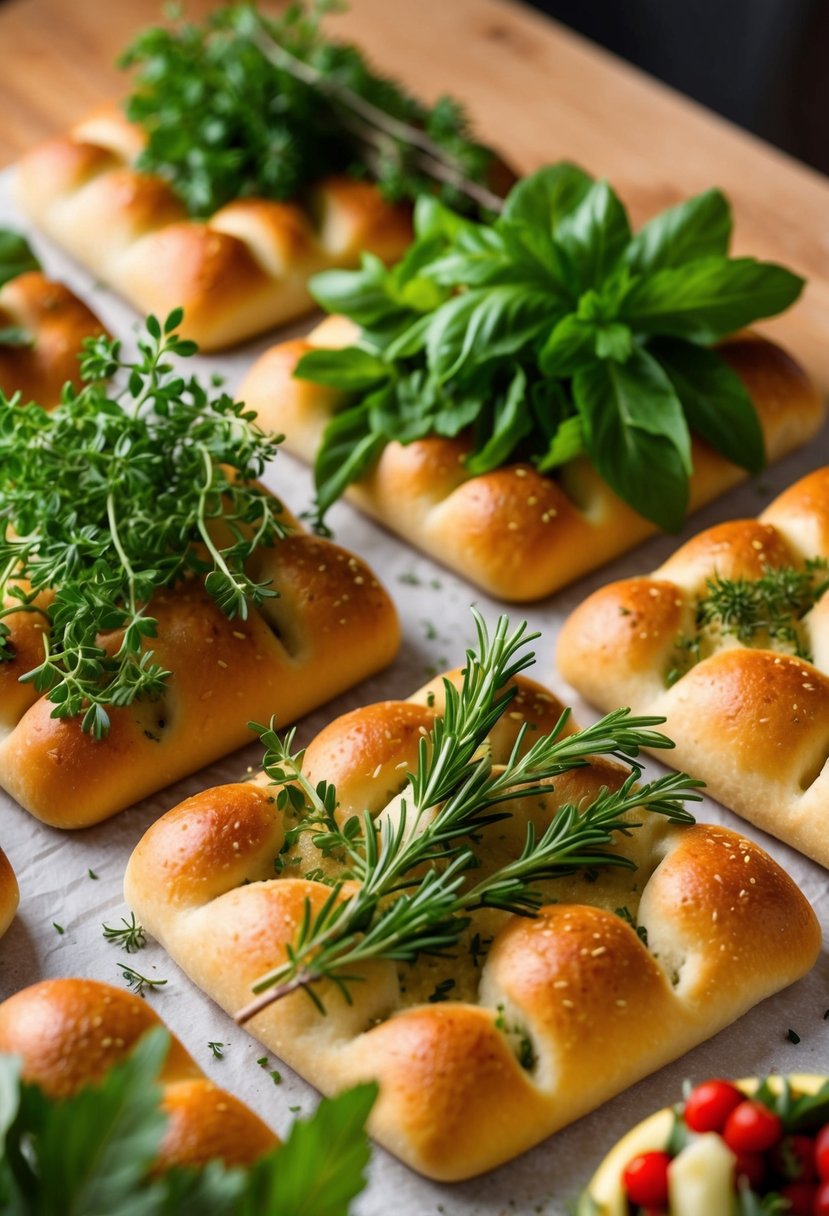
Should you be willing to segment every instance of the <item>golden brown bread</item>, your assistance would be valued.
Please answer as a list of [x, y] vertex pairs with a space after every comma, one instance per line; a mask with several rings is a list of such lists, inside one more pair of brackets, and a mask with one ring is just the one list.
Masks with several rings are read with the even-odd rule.
[[[499, 598], [518, 602], [539, 599], [622, 553], [658, 529], [617, 497], [584, 457], [568, 463], [556, 479], [539, 474], [531, 463], [510, 464], [484, 475], [470, 476], [463, 462], [470, 440], [430, 437], [404, 446], [391, 442], [365, 477], [348, 491], [359, 506], [412, 544]], [[313, 464], [324, 429], [342, 399], [330, 388], [292, 378], [301, 355], [314, 348], [347, 346], [358, 331], [343, 317], [330, 317], [304, 338], [280, 343], [259, 357], [238, 391], [265, 429], [286, 434], [286, 449]], [[784, 350], [755, 335], [742, 335], [724, 344], [720, 352], [748, 387], [763, 429], [768, 459], [773, 461], [809, 440], [824, 419], [824, 403], [808, 376]], [[745, 478], [745, 473], [695, 437], [689, 510], [694, 510]]]
[[56, 827], [75, 828], [92, 824], [252, 740], [248, 721], [267, 723], [272, 715], [284, 726], [389, 663], [398, 649], [399, 627], [394, 605], [367, 565], [340, 547], [307, 534], [285, 510], [280, 518], [295, 529], [271, 548], [257, 550], [246, 566], [257, 582], [271, 580], [278, 596], [251, 610], [246, 621], [228, 619], [198, 581], [188, 581], [157, 595], [150, 608], [160, 625], [151, 645], [158, 663], [173, 673], [163, 697], [110, 711], [111, 727], [107, 739], [97, 740], [82, 730], [80, 720], [52, 718], [53, 704], [19, 678], [41, 660], [43, 619], [29, 612], [7, 617], [16, 653], [13, 660], [0, 664], [0, 784], [36, 817]]
[[314, 307], [306, 285], [310, 276], [323, 268], [355, 266], [364, 250], [390, 261], [399, 256], [412, 238], [408, 208], [385, 203], [373, 183], [333, 177], [315, 185], [304, 206], [254, 198], [237, 200], [222, 208], [204, 222], [189, 219], [183, 205], [166, 181], [131, 167], [145, 142], [140, 128], [128, 122], [116, 106], [94, 112], [63, 136], [37, 147], [20, 161], [16, 181], [17, 199], [40, 227], [101, 279], [121, 293], [142, 313], [153, 312], [162, 317], [180, 305], [186, 311], [182, 331], [207, 351], [226, 347], [301, 315]]
[[[88, 979], [55, 979], [33, 984], [0, 1004], [0, 1051], [21, 1057], [23, 1078], [40, 1086], [51, 1098], [67, 1098], [88, 1084], [98, 1084], [111, 1067], [125, 1058], [145, 1033], [164, 1024], [145, 1001], [123, 990]], [[279, 1143], [277, 1137], [247, 1106], [209, 1080], [173, 1034], [159, 1080], [163, 1090], [162, 1108], [169, 1119], [157, 1161], [160, 1167], [200, 1166], [218, 1157], [228, 1166], [246, 1166]]]
[[59, 403], [62, 386], [68, 381], [78, 382], [78, 358], [84, 338], [107, 332], [94, 313], [64, 285], [50, 280], [39, 271], [30, 271], [10, 279], [0, 289], [0, 331], [7, 328], [21, 328], [31, 339], [27, 344], [12, 345], [0, 343], [0, 388], [8, 397], [18, 391], [24, 404], [33, 401], [48, 409]]
[[824, 595], [802, 621], [802, 640], [815, 662], [786, 653], [788, 646], [762, 635], [760, 648], [748, 647], [732, 635], [706, 635], [701, 659], [668, 687], [668, 673], [676, 667], [679, 638], [693, 635], [698, 603], [706, 593], [706, 581], [715, 577], [757, 579], [769, 568], [801, 567], [808, 558], [829, 558], [829, 466], [807, 476], [780, 495], [757, 520], [734, 520], [705, 530], [681, 547], [652, 575], [618, 581], [595, 592], [570, 617], [559, 636], [557, 661], [564, 678], [600, 708], [628, 704], [638, 713], [666, 715], [666, 732], [677, 743], [670, 762], [705, 780], [712, 795], [746, 819], [829, 866], [829, 598]]
[[[255, 1036], [327, 1094], [369, 1078], [379, 1080], [380, 1096], [369, 1125], [371, 1133], [410, 1166], [438, 1180], [466, 1178], [504, 1162], [719, 1030], [767, 995], [795, 980], [813, 964], [820, 946], [820, 928], [806, 900], [768, 854], [733, 832], [709, 826], [677, 827], [656, 815], [635, 813], [645, 826], [617, 844], [639, 869], [607, 868], [593, 882], [584, 872], [543, 885], [547, 904], [533, 921], [489, 909], [476, 912], [455, 958], [420, 958], [414, 966], [375, 960], [352, 989], [353, 1004], [346, 1004], [330, 985], [318, 988], [328, 1012], [322, 1015], [301, 991], [263, 1010], [249, 1024]], [[287, 825], [263, 779], [204, 791], [170, 811], [147, 831], [127, 865], [125, 898], [141, 921], [199, 986], [231, 1013], [248, 1004], [254, 980], [284, 959], [309, 901], [317, 909], [331, 888], [300, 876], [305, 868], [336, 863], [321, 857], [305, 833], [299, 839], [303, 868], [273, 871]], [[304, 770], [311, 781], [336, 780], [342, 817], [368, 809], [376, 816], [395, 801], [417, 761], [418, 742], [444, 704], [442, 682], [434, 681], [406, 702], [388, 702], [346, 714], [321, 732], [306, 751]], [[600, 761], [565, 775], [547, 797], [512, 800], [507, 818], [487, 829], [478, 848], [484, 868], [521, 853], [530, 820], [540, 831], [559, 805], [595, 797], [601, 786], [617, 787], [627, 773], [614, 763]], [[549, 733], [562, 710], [556, 699], [537, 685], [520, 678], [518, 694], [490, 741], [496, 764], [507, 758], [523, 722]], [[615, 910], [623, 907], [648, 931], [648, 947]], [[433, 1004], [428, 998], [451, 979], [451, 999]]]
[[0, 847], [0, 938], [4, 935], [13, 920], [19, 901], [19, 889], [15, 873], [4, 851]]

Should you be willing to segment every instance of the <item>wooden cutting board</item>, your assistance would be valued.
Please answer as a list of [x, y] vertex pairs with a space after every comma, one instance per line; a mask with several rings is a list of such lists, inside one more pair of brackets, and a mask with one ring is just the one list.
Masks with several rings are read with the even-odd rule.
[[[766, 327], [805, 362], [829, 390], [829, 180], [697, 106], [528, 8], [499, 0], [352, 0], [350, 13], [330, 19], [330, 29], [360, 43], [378, 65], [429, 99], [447, 91], [465, 101], [481, 136], [498, 147], [519, 171], [529, 171], [551, 160], [569, 158], [611, 181], [629, 205], [635, 223], [687, 195], [717, 184], [731, 196], [737, 218], [735, 251], [784, 262], [810, 279], [804, 298], [790, 314]], [[4, 49], [0, 88], [0, 166], [13, 160], [36, 140], [57, 132], [98, 103], [123, 91], [123, 78], [112, 63], [134, 32], [159, 19], [159, 0], [124, 0], [106, 5], [97, 0], [8, 0], [0, 6], [0, 46]], [[187, 13], [194, 19], [216, 6], [206, 0], [188, 0]]]

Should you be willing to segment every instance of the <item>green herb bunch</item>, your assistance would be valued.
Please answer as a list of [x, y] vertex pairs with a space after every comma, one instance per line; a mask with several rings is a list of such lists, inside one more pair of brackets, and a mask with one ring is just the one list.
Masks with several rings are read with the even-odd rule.
[[69, 1098], [54, 1099], [21, 1078], [19, 1060], [0, 1055], [0, 1210], [15, 1216], [91, 1216], [94, 1212], [138, 1216], [292, 1216], [347, 1216], [355, 1197], [363, 1190], [370, 1151], [363, 1127], [377, 1093], [375, 1085], [363, 1085], [331, 1100], [324, 1099], [310, 1119], [294, 1121], [286, 1141], [246, 1169], [226, 1167], [217, 1160], [200, 1169], [176, 1167], [160, 1173], [151, 1169], [165, 1133], [167, 1117], [160, 1106], [162, 1091], [156, 1080], [168, 1050], [169, 1034], [158, 1028], [142, 1038], [128, 1058], [111, 1069], [100, 1084], [90, 1085]]
[[765, 463], [762, 430], [744, 384], [710, 345], [740, 328], [785, 309], [799, 296], [803, 281], [782, 267], [727, 255], [733, 221], [724, 195], [713, 189], [657, 216], [633, 236], [624, 206], [608, 184], [565, 162], [543, 169], [515, 186], [495, 221], [477, 223], [460, 217], [430, 197], [418, 200], [415, 217], [416, 239], [400, 263], [389, 269], [365, 254], [361, 270], [324, 272], [312, 281], [312, 293], [325, 310], [346, 314], [361, 328], [358, 340], [347, 349], [308, 352], [299, 363], [296, 375], [343, 391], [344, 403], [325, 431], [315, 468], [318, 523], [348, 484], [359, 479], [390, 440], [408, 443], [428, 435], [454, 436], [469, 428], [473, 444], [465, 462], [470, 473], [481, 474], [514, 459], [530, 460], [547, 473], [585, 453], [617, 494], [647, 518], [669, 531], [679, 529], [687, 506], [691, 430], [736, 464], [755, 472]]
[[706, 593], [696, 605], [696, 630], [690, 637], [682, 636], [677, 641], [677, 651], [681, 661], [671, 666], [666, 678], [669, 687], [701, 659], [706, 638], [732, 636], [745, 646], [770, 645], [812, 662], [812, 655], [802, 636], [801, 621], [829, 589], [829, 562], [823, 558], [806, 559], [803, 567], [767, 567], [759, 578], [726, 578], [716, 575], [706, 581]]
[[[81, 361], [82, 388], [65, 385], [60, 406], [51, 413], [0, 394], [0, 661], [15, 657], [7, 619], [22, 611], [43, 617], [43, 662], [22, 677], [54, 702], [53, 717], [82, 717], [83, 728], [99, 739], [109, 731], [108, 706], [127, 706], [139, 697], [160, 695], [169, 673], [153, 660], [148, 643], [157, 634], [150, 608], [153, 594], [186, 578], [199, 576], [226, 616], [246, 618], [250, 605], [276, 593], [249, 579], [244, 562], [258, 546], [271, 544], [286, 531], [278, 516], [282, 506], [255, 482], [277, 450], [278, 439], [267, 438], [254, 424], [253, 416], [226, 394], [212, 394], [194, 377], [184, 379], [170, 359], [194, 354], [195, 345], [178, 337], [179, 309], [163, 325], [150, 315], [134, 361], [123, 357], [119, 341], [102, 336], [86, 340]], [[106, 647], [102, 635], [117, 634]], [[114, 376], [120, 387], [107, 387]]]
[[494, 200], [484, 185], [492, 154], [471, 139], [463, 109], [448, 97], [441, 97], [432, 108], [425, 107], [393, 82], [373, 72], [357, 47], [328, 40], [320, 28], [320, 16], [338, 6], [330, 0], [319, 0], [308, 8], [293, 3], [278, 19], [267, 19], [251, 4], [233, 4], [217, 10], [200, 26], [182, 22], [174, 29], [154, 28], [140, 35], [121, 59], [122, 66], [138, 66], [138, 87], [127, 103], [127, 117], [143, 126], [149, 141], [137, 164], [168, 179], [193, 215], [206, 216], [236, 197], [292, 198], [332, 172], [374, 177], [389, 200], [412, 198], [438, 181], [444, 198], [456, 205], [489, 204]]
[[[670, 740], [649, 728], [665, 719], [633, 716], [622, 708], [578, 732], [566, 734], [567, 711], [550, 734], [540, 735], [525, 752], [525, 723], [505, 764], [496, 766], [486, 742], [491, 730], [507, 711], [516, 689], [508, 681], [533, 662], [534, 654], [521, 649], [537, 635], [527, 635], [526, 622], [510, 633], [509, 620], [501, 616], [491, 637], [477, 612], [478, 649], [469, 651], [460, 690], [445, 679], [445, 710], [419, 745], [419, 759], [395, 812], [374, 822], [368, 812], [338, 825], [336, 791], [328, 782], [313, 786], [302, 772], [302, 753], [292, 753], [293, 733], [282, 742], [272, 729], [257, 727], [266, 748], [264, 769], [279, 790], [277, 805], [300, 816], [285, 845], [288, 850], [301, 832], [310, 832], [314, 846], [338, 863], [335, 878], [313, 875], [331, 883], [330, 895], [316, 912], [307, 901], [304, 919], [286, 960], [252, 986], [257, 998], [236, 1016], [244, 1022], [272, 1002], [301, 989], [322, 1009], [322, 1000], [314, 988], [323, 980], [335, 984], [347, 1001], [366, 964], [377, 958], [411, 963], [421, 955], [444, 956], [458, 944], [476, 910], [487, 908], [532, 917], [546, 898], [540, 885], [585, 867], [634, 865], [612, 847], [615, 834], [633, 832], [641, 823], [630, 815], [642, 807], [680, 823], [693, 822], [683, 803], [696, 799], [699, 783], [680, 773], [637, 785], [639, 765], [617, 791], [603, 790], [586, 806], [564, 805], [539, 836], [530, 823], [521, 853], [490, 872], [479, 870], [481, 832], [509, 815], [508, 803], [514, 799], [548, 795], [556, 777], [605, 754], [631, 762], [643, 748], [671, 748]], [[354, 879], [359, 885], [354, 893], [344, 894], [343, 882]]]
[[[6, 283], [24, 273], [41, 269], [39, 262], [25, 238], [17, 232], [0, 228], [0, 289]], [[0, 315], [0, 345], [27, 345], [31, 340], [30, 335], [23, 329], [17, 326], [4, 326]]]

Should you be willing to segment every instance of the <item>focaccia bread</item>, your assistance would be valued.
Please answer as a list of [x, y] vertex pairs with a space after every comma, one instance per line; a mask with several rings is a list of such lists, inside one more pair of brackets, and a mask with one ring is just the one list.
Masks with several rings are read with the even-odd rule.
[[256, 581], [270, 581], [278, 595], [250, 609], [247, 620], [229, 619], [199, 581], [191, 579], [157, 594], [148, 610], [158, 619], [158, 635], [151, 643], [156, 662], [172, 672], [163, 697], [110, 710], [110, 732], [103, 741], [84, 731], [78, 718], [53, 718], [53, 703], [19, 678], [41, 661], [43, 617], [22, 611], [7, 618], [15, 655], [0, 667], [0, 784], [32, 814], [55, 827], [76, 828], [95, 823], [252, 740], [249, 721], [267, 722], [274, 714], [281, 725], [294, 720], [386, 665], [395, 656], [400, 631], [393, 603], [366, 564], [338, 546], [306, 533], [286, 510], [280, 517], [292, 530], [271, 547], [258, 549], [245, 566]]
[[372, 183], [339, 177], [319, 182], [303, 206], [255, 198], [239, 199], [221, 208], [205, 222], [192, 220], [168, 182], [132, 167], [144, 144], [144, 133], [113, 106], [92, 113], [65, 136], [46, 142], [22, 158], [16, 177], [16, 199], [42, 230], [142, 312], [165, 316], [177, 306], [186, 310], [182, 331], [205, 351], [227, 347], [294, 318], [313, 308], [306, 281], [320, 269], [356, 265], [363, 250], [390, 261], [399, 256], [412, 238], [408, 208], [387, 204]]
[[[164, 1024], [144, 999], [123, 990], [89, 979], [56, 979], [41, 982], [24, 989], [0, 1004], [0, 1051], [21, 1057], [23, 1079], [38, 1085], [51, 1098], [68, 1098], [86, 1085], [100, 1082], [110, 1068], [125, 1058], [146, 1033]], [[279, 1143], [277, 1137], [246, 1105], [210, 1081], [173, 1034], [159, 1080], [163, 1090], [161, 1108], [169, 1119], [156, 1166], [163, 1169], [178, 1166], [202, 1166], [217, 1158], [229, 1166], [247, 1166]]]
[[[746, 819], [829, 866], [829, 624], [829, 596], [821, 596], [807, 614], [782, 612], [765, 598], [756, 610], [756, 628], [743, 640], [735, 631], [752, 606], [724, 605], [731, 617], [706, 624], [712, 593], [727, 579], [744, 597], [773, 571], [791, 571], [796, 594], [798, 573], [813, 590], [799, 607], [806, 609], [826, 576], [821, 566], [829, 556], [829, 466], [812, 473], [782, 493], [756, 520], [739, 520], [710, 527], [682, 546], [653, 575], [624, 579], [596, 591], [570, 617], [559, 636], [557, 661], [564, 678], [600, 708], [623, 703], [639, 712], [666, 716], [666, 732], [677, 744], [671, 762], [706, 781], [712, 795]], [[767, 614], [778, 637], [761, 627]], [[806, 563], [819, 562], [807, 579]]]
[[107, 332], [91, 310], [64, 285], [49, 279], [40, 271], [33, 270], [13, 277], [0, 288], [0, 335], [4, 329], [21, 329], [28, 338], [24, 343], [4, 344], [0, 336], [0, 388], [8, 397], [19, 391], [23, 404], [35, 400], [46, 409], [58, 404], [64, 383], [78, 380], [78, 358], [84, 338]]
[[[731, 831], [704, 825], [680, 827], [653, 813], [636, 810], [641, 829], [615, 839], [638, 868], [605, 867], [540, 884], [547, 904], [530, 920], [491, 907], [475, 911], [455, 952], [439, 958], [421, 954], [412, 965], [375, 958], [361, 965], [347, 1004], [329, 980], [316, 988], [326, 1012], [296, 990], [250, 1018], [255, 1036], [326, 1094], [366, 1079], [377, 1079], [381, 1091], [368, 1128], [379, 1141], [415, 1169], [440, 1181], [467, 1178], [508, 1160], [727, 1025], [764, 997], [799, 978], [812, 964], [820, 947], [820, 929], [807, 901], [776, 863], [758, 847]], [[275, 865], [293, 821], [264, 779], [205, 791], [177, 806], [153, 825], [134, 851], [125, 875], [125, 896], [141, 922], [206, 994], [235, 1014], [250, 1002], [253, 981], [284, 960], [305, 916], [317, 912], [332, 888], [306, 874], [334, 863], [320, 855], [306, 831], [299, 835], [300, 864]], [[407, 700], [373, 704], [336, 719], [308, 746], [302, 768], [310, 783], [336, 782], [340, 824], [351, 815], [393, 816], [422, 742], [444, 707], [445, 689], [438, 679]], [[501, 805], [507, 817], [483, 829], [476, 845], [480, 875], [522, 853], [530, 822], [541, 835], [558, 807], [586, 803], [621, 785], [628, 771], [599, 758], [556, 779], [555, 788]], [[558, 722], [562, 706], [538, 685], [519, 677], [517, 695], [488, 740], [494, 764], [506, 762], [518, 740], [522, 752]]]
[[[456, 439], [433, 436], [404, 445], [389, 442], [366, 476], [346, 492], [361, 508], [415, 546], [499, 598], [517, 602], [539, 599], [622, 553], [658, 530], [617, 496], [584, 457], [565, 464], [556, 477], [539, 474], [531, 463], [510, 464], [475, 477], [463, 465], [472, 444], [462, 435]], [[239, 388], [239, 395], [257, 414], [262, 427], [286, 435], [285, 449], [313, 464], [325, 428], [342, 399], [334, 390], [292, 376], [300, 357], [315, 348], [339, 348], [354, 340], [358, 330], [346, 319], [333, 316], [311, 331], [307, 338], [284, 341], [262, 355]], [[744, 381], [759, 416], [770, 462], [808, 441], [825, 417], [822, 399], [804, 370], [780, 347], [755, 335], [743, 334], [719, 347], [725, 361]], [[747, 474], [695, 437], [689, 510], [694, 510], [743, 480]]]
[[[668, 1206], [658, 1205], [669, 1216], [720, 1216], [736, 1210], [738, 1162], [720, 1136], [722, 1119], [710, 1100], [699, 1121], [704, 1129], [687, 1136], [671, 1150], [679, 1115], [683, 1115], [683, 1104], [662, 1109], [637, 1124], [608, 1152], [585, 1190], [577, 1207], [578, 1216], [628, 1216], [632, 1206], [626, 1193], [625, 1172], [642, 1155], [666, 1154], [672, 1159], [667, 1168], [669, 1193]], [[800, 1138], [801, 1144], [780, 1145], [780, 1135], [759, 1169], [756, 1160], [745, 1163], [758, 1174], [751, 1189], [755, 1194], [756, 1211], [760, 1211], [760, 1194], [769, 1202], [768, 1193], [789, 1201], [788, 1211], [813, 1213], [814, 1194], [820, 1186], [813, 1150], [801, 1138], [808, 1128], [809, 1139], [826, 1124], [825, 1115], [795, 1119], [793, 1128], [782, 1127], [779, 1131]], [[774, 1098], [782, 1092], [784, 1080], [794, 1099], [817, 1094], [826, 1085], [827, 1077], [810, 1074], [797, 1074], [789, 1077], [771, 1076], [765, 1084]], [[731, 1083], [716, 1080], [704, 1084], [726, 1090], [736, 1088], [749, 1099], [758, 1092], [759, 1083], [755, 1078]], [[757, 1150], [746, 1150], [750, 1159], [758, 1156]], [[722, 1109], [727, 1110], [720, 1095]]]
[[4, 851], [0, 848], [0, 938], [7, 931], [15, 915], [19, 901], [19, 889], [15, 873]]

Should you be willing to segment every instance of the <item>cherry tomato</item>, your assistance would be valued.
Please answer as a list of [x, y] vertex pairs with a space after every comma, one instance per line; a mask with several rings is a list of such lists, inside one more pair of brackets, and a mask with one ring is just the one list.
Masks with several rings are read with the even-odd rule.
[[745, 1100], [745, 1095], [735, 1086], [729, 1082], [719, 1079], [712, 1079], [697, 1086], [691, 1091], [685, 1103], [684, 1116], [686, 1124], [690, 1130], [700, 1133], [712, 1131], [721, 1132], [730, 1113]]
[[626, 1167], [623, 1174], [623, 1183], [626, 1194], [631, 1203], [647, 1208], [658, 1208], [667, 1206], [669, 1194], [668, 1189], [668, 1168], [672, 1159], [668, 1153], [653, 1151], [636, 1156]]
[[745, 1100], [728, 1115], [722, 1134], [727, 1146], [734, 1151], [763, 1152], [773, 1147], [782, 1137], [782, 1126], [780, 1118], [761, 1103], [753, 1100]]
[[824, 1182], [829, 1182], [829, 1123], [821, 1129], [818, 1134], [815, 1143], [815, 1149], [816, 1165], [819, 1177]]
[[734, 1174], [736, 1180], [744, 1177], [751, 1188], [757, 1191], [765, 1180], [766, 1172], [766, 1165], [764, 1156], [760, 1152], [740, 1151], [736, 1153], [736, 1160]]
[[814, 1181], [817, 1177], [815, 1154], [815, 1141], [809, 1136], [799, 1134], [785, 1135], [774, 1149], [772, 1155], [772, 1164], [778, 1175], [786, 1181]]
[[824, 1180], [818, 1188], [814, 1201], [813, 1212], [813, 1216], [829, 1216], [829, 1182]]
[[780, 1189], [781, 1197], [787, 1199], [790, 1206], [787, 1210], [786, 1216], [813, 1216], [814, 1205], [818, 1190], [817, 1183], [800, 1181], [790, 1183]]

